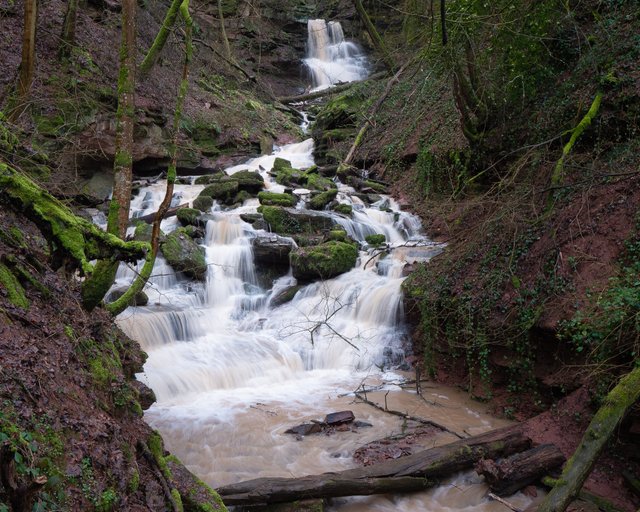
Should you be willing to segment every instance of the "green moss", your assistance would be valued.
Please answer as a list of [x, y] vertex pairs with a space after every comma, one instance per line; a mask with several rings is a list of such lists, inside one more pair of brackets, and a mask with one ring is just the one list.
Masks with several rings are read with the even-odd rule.
[[199, 246], [193, 241], [187, 228], [181, 227], [169, 234], [161, 244], [161, 250], [167, 261], [173, 268], [194, 278], [200, 280], [204, 279], [207, 271], [207, 267], [204, 248]]
[[353, 210], [351, 205], [347, 204], [344, 204], [340, 203], [342, 204], [338, 204], [333, 207], [333, 210], [344, 215], [351, 215]]
[[325, 208], [330, 202], [334, 200], [337, 195], [337, 189], [333, 189], [316, 195], [309, 200], [309, 205], [312, 209], [317, 210], [321, 210]]
[[219, 200], [226, 201], [234, 197], [239, 189], [238, 181], [230, 181], [213, 183], [204, 188], [198, 197], [208, 197]]
[[371, 246], [376, 247], [381, 245], [385, 243], [386, 241], [386, 236], [382, 234], [374, 234], [372, 235], [368, 235], [365, 237], [365, 241]]
[[307, 188], [315, 190], [326, 191], [330, 189], [337, 189], [337, 185], [330, 179], [322, 176], [316, 173], [308, 172], [303, 175], [303, 182]]
[[358, 255], [358, 250], [353, 244], [336, 241], [330, 241], [314, 247], [306, 247], [297, 249], [290, 254], [290, 259], [294, 277], [301, 280], [320, 279], [326, 279], [348, 271], [355, 266]]
[[29, 307], [29, 302], [25, 294], [24, 289], [16, 277], [6, 265], [0, 263], [0, 285], [6, 290], [9, 301], [14, 305], [21, 308], [26, 309]]
[[191, 208], [180, 208], [177, 212], [177, 217], [180, 222], [183, 226], [193, 225], [197, 225], [198, 218], [201, 213], [199, 209]]
[[138, 470], [134, 469], [130, 479], [127, 485], [127, 489], [128, 489], [130, 493], [134, 493], [138, 490], [140, 482], [140, 474]]
[[147, 442], [149, 449], [163, 474], [167, 479], [171, 479], [172, 475], [170, 470], [167, 464], [167, 460], [164, 454], [164, 444], [162, 438], [158, 432], [154, 431], [148, 438]]
[[176, 506], [177, 511], [179, 512], [183, 512], [185, 510], [184, 509], [180, 493], [177, 489], [173, 488], [172, 490], [171, 488], [171, 495]]
[[280, 206], [291, 207], [295, 206], [295, 199], [293, 195], [285, 193], [276, 193], [264, 191], [258, 194], [258, 198], [261, 205], [272, 206]]
[[274, 206], [261, 206], [258, 211], [263, 215], [264, 219], [268, 224], [271, 231], [280, 234], [300, 233], [302, 229], [298, 221], [287, 213], [287, 211], [280, 207]]
[[193, 202], [193, 207], [198, 210], [202, 212], [206, 212], [210, 211], [210, 210], [213, 205], [213, 199], [210, 197], [202, 196], [198, 196]]
[[329, 240], [350, 243], [351, 241], [348, 236], [347, 232], [343, 230], [333, 230], [329, 232]]
[[118, 501], [118, 497], [116, 491], [110, 488], [102, 492], [99, 502], [96, 506], [96, 512], [112, 512], [114, 509], [114, 507]]

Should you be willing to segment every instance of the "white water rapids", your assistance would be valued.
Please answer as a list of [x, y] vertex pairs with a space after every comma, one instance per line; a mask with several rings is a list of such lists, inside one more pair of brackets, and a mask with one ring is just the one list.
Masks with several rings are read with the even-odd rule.
[[[385, 196], [372, 204], [365, 203], [351, 188], [339, 183], [338, 202], [353, 205], [352, 217], [324, 210], [362, 246], [356, 268], [331, 280], [313, 283], [301, 288], [290, 302], [273, 308], [269, 302], [278, 292], [295, 283], [290, 271], [267, 277], [254, 265], [251, 240], [261, 233], [240, 218], [240, 214], [255, 212], [259, 202], [249, 199], [239, 208], [228, 210], [214, 204], [201, 245], [205, 246], [208, 269], [206, 283], [195, 283], [175, 273], [160, 256], [146, 290], [150, 298], [148, 307], [131, 307], [118, 317], [118, 325], [150, 355], [139, 378], [154, 390], [158, 401], [144, 414], [147, 422], [162, 433], [168, 449], [179, 457], [190, 470], [214, 487], [262, 476], [299, 476], [354, 467], [353, 451], [365, 443], [405, 431], [403, 420], [354, 401], [352, 392], [361, 386], [383, 386], [384, 392], [370, 393], [369, 398], [416, 416], [425, 416], [454, 430], [476, 434], [504, 424], [480, 412], [464, 395], [435, 387], [425, 388], [425, 400], [397, 385], [404, 379], [396, 366], [402, 362], [408, 338], [403, 316], [401, 288], [403, 266], [408, 262], [426, 261], [440, 249], [421, 235], [419, 219], [401, 210], [391, 198]], [[334, 499], [326, 510], [355, 511], [503, 511], [503, 506], [486, 498], [486, 488], [478, 477], [463, 473], [433, 491], [409, 495]], [[227, 175], [245, 169], [260, 171], [268, 190], [282, 191], [269, 174], [276, 156], [289, 160], [294, 168], [305, 169], [313, 165], [313, 140], [309, 139], [299, 143], [275, 148], [274, 153], [250, 160], [243, 165], [226, 169]], [[318, 434], [299, 439], [283, 432], [288, 428], [345, 408], [353, 411], [357, 419], [371, 423], [372, 427], [328, 435]], [[133, 216], [155, 212], [164, 194], [164, 180], [141, 190], [132, 203]], [[192, 201], [204, 186], [176, 185], [174, 205]], [[364, 242], [366, 234], [385, 234], [390, 249], [380, 256]], [[121, 266], [115, 286], [127, 285], [133, 277], [133, 270]], [[164, 233], [178, 227], [175, 217], [162, 222]], [[453, 440], [442, 434], [428, 441], [429, 446]], [[519, 494], [511, 502], [524, 508], [530, 500]]]

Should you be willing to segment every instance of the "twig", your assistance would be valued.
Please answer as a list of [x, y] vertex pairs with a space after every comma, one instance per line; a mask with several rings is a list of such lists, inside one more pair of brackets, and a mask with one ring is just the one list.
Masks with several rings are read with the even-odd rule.
[[365, 403], [381, 411], [419, 423], [432, 426], [438, 429], [453, 435], [460, 439], [467, 437], [449, 429], [445, 426], [427, 419], [422, 418], [409, 415], [409, 414], [383, 407], [367, 399], [365, 395], [364, 398], [360, 392], [356, 391], [355, 396]]
[[496, 501], [497, 501], [510, 509], [515, 512], [523, 512], [523, 510], [516, 507], [510, 503], [496, 495], [490, 492], [489, 494], [488, 492], [488, 497]]

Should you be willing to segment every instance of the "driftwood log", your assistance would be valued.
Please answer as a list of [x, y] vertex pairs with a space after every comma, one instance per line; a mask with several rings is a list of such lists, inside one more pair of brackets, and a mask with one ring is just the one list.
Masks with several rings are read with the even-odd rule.
[[492, 491], [499, 496], [508, 496], [543, 477], [548, 475], [550, 471], [561, 466], [564, 462], [565, 458], [561, 451], [553, 444], [545, 444], [497, 461], [489, 459], [482, 459], [476, 465], [475, 469], [478, 474], [482, 475]]
[[448, 476], [457, 471], [471, 467], [482, 458], [495, 458], [510, 455], [529, 448], [531, 441], [518, 428], [508, 427], [433, 448], [395, 460], [390, 460], [371, 466], [296, 478], [261, 478], [230, 485], [217, 489], [225, 504], [232, 505], [264, 504], [295, 501], [300, 499], [407, 492], [421, 490], [435, 485], [437, 478]]

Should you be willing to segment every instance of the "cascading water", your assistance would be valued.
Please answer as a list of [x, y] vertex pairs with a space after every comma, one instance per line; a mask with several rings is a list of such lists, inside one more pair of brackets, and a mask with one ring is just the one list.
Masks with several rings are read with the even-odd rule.
[[[384, 386], [397, 408], [415, 415], [423, 414], [456, 430], [478, 433], [489, 429], [493, 424], [460, 397], [453, 400], [434, 389], [428, 394], [440, 404], [425, 411], [425, 401], [393, 384], [402, 378], [389, 369], [402, 362], [406, 342], [400, 286], [405, 263], [427, 260], [440, 250], [421, 235], [417, 218], [402, 211], [388, 196], [373, 204], [364, 204], [352, 188], [338, 183], [337, 201], [353, 206], [352, 217], [328, 211], [315, 213], [329, 217], [362, 245], [357, 267], [339, 277], [303, 286], [290, 302], [273, 307], [273, 298], [296, 282], [289, 271], [266, 279], [254, 264], [251, 239], [265, 234], [243, 221], [240, 214], [255, 213], [259, 202], [251, 198], [238, 208], [226, 210], [215, 204], [209, 214], [203, 241], [209, 270], [205, 283], [195, 283], [174, 272], [160, 256], [146, 290], [150, 305], [129, 308], [117, 318], [122, 329], [140, 343], [149, 356], [140, 378], [154, 390], [158, 401], [145, 413], [145, 419], [162, 433], [167, 445], [194, 473], [214, 487], [262, 476], [298, 476], [353, 467], [352, 450], [368, 442], [404, 430], [402, 420], [353, 401], [352, 392], [364, 384]], [[373, 497], [335, 500], [330, 509], [345, 511], [473, 510], [486, 512], [498, 509], [484, 497], [485, 487], [463, 475], [431, 492], [397, 498]], [[357, 432], [338, 432], [330, 436], [309, 436], [301, 442], [283, 432], [293, 425], [346, 408], [374, 426]], [[313, 139], [275, 149], [274, 153], [225, 170], [230, 175], [245, 169], [261, 172], [267, 189], [278, 193], [284, 189], [268, 175], [277, 156], [289, 160], [295, 168], [304, 169], [313, 165]], [[131, 205], [134, 218], [155, 211], [164, 195], [164, 181], [142, 189]], [[326, 45], [316, 45], [319, 56], [333, 51], [331, 42], [342, 40], [340, 25], [322, 23]], [[176, 185], [174, 204], [191, 202], [204, 186]], [[389, 244], [386, 254], [368, 247], [364, 238], [370, 234], [384, 234]], [[130, 282], [135, 272], [123, 266], [118, 273], [116, 287]], [[166, 233], [179, 226], [175, 219], [166, 219], [161, 226]], [[301, 209], [310, 191], [298, 190]], [[520, 495], [513, 503], [524, 507], [529, 501]], [[473, 490], [458, 492], [463, 483]]]
[[341, 82], [350, 82], [364, 79], [368, 74], [367, 58], [356, 43], [345, 40], [341, 24], [335, 20], [328, 23], [322, 19], [308, 20], [308, 41], [307, 58], [303, 60], [311, 75], [313, 91], [324, 89]]

